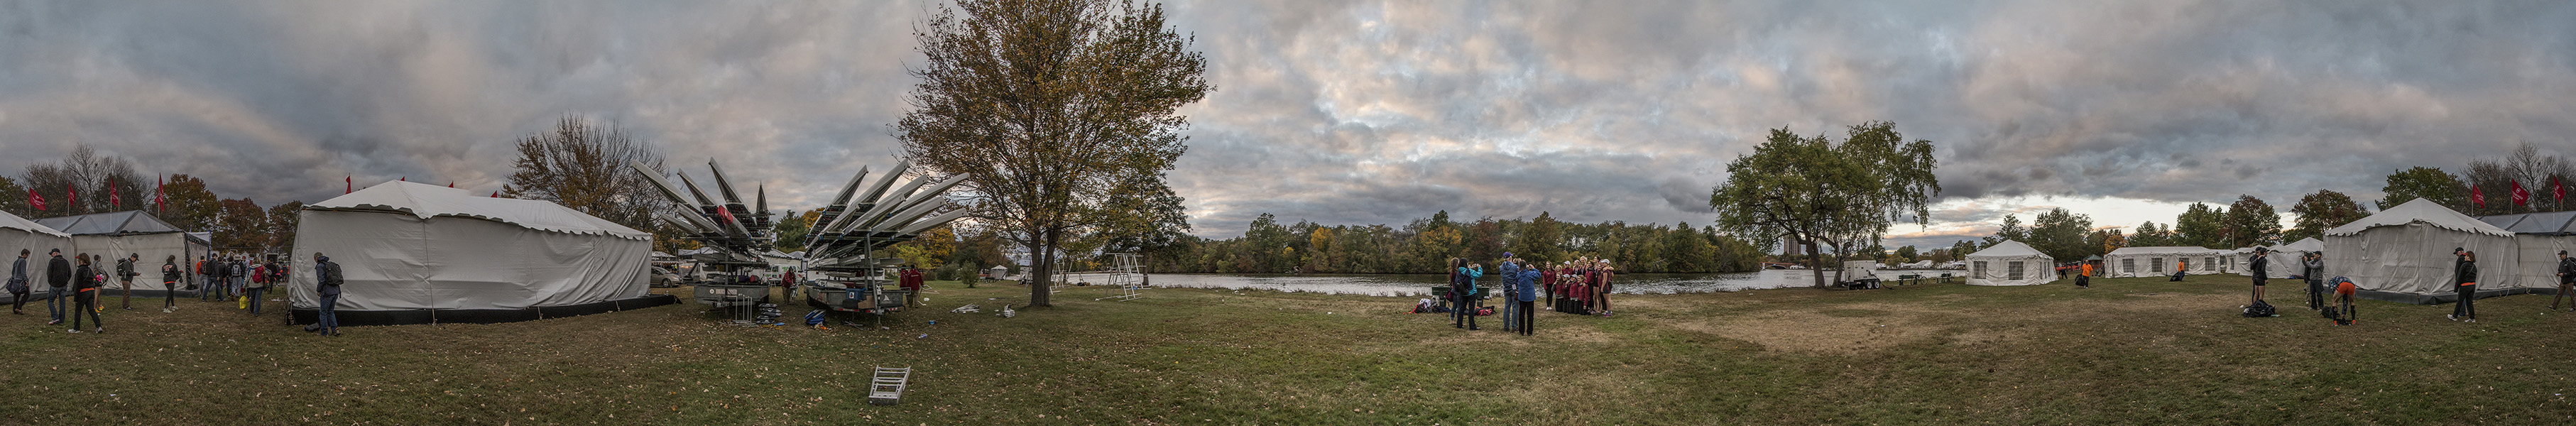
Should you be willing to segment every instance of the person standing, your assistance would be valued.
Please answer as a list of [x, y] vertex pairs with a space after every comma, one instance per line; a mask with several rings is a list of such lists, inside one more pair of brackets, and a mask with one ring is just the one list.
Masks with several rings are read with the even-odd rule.
[[2329, 290], [2324, 284], [2323, 273], [2322, 254], [2318, 252], [2309, 252], [2303, 256], [2301, 277], [2308, 287], [2310, 305], [2313, 310], [2321, 310], [2328, 309], [2325, 293]]
[[1502, 315], [1505, 321], [1503, 330], [1509, 332], [1518, 330], [1514, 327], [1519, 323], [1517, 314], [1514, 310], [1518, 304], [1513, 302], [1517, 300], [1519, 270], [1516, 260], [1505, 258], [1498, 265], [1498, 286], [1502, 288], [1505, 293], [1506, 301], [1502, 305]]
[[2473, 304], [2478, 273], [2476, 269], [2475, 252], [2455, 247], [2455, 283], [2456, 293], [2459, 299], [2452, 314], [2447, 317], [2455, 321], [2476, 322]]
[[74, 274], [78, 283], [74, 291], [74, 310], [71, 314], [72, 325], [68, 332], [73, 333], [81, 333], [81, 315], [88, 315], [94, 328], [93, 333], [103, 333], [103, 322], [97, 308], [98, 304], [97, 293], [104, 283], [104, 277], [95, 266], [95, 256], [83, 253], [76, 256], [80, 263]]
[[230, 278], [230, 288], [237, 304], [237, 309], [246, 310], [250, 308], [247, 293], [253, 275], [245, 260], [248, 255], [236, 255], [229, 261], [228, 274]]
[[249, 278], [245, 294], [245, 299], [251, 314], [255, 317], [262, 314], [263, 298], [265, 291], [270, 288], [273, 283], [270, 279], [270, 271], [267, 265], [261, 263], [258, 267], [252, 268], [253, 272]]
[[2265, 288], [2268, 272], [2268, 252], [2266, 248], [2256, 247], [2248, 268], [2251, 273], [2252, 287], [2251, 295], [2253, 300], [2248, 304], [2261, 303], [2265, 298]]
[[337, 336], [336, 304], [342, 294], [343, 275], [341, 267], [319, 252], [315, 252], [314, 257], [316, 263], [317, 289], [320, 298], [317, 314], [317, 321], [314, 326], [308, 327], [307, 331], [317, 331], [323, 336]]
[[1453, 301], [1453, 327], [1479, 331], [1481, 328], [1475, 326], [1476, 320], [1473, 306], [1476, 281], [1482, 274], [1481, 270], [1466, 263], [1464, 258], [1453, 258], [1450, 262], [1455, 272], [1452, 276], [1451, 294]]
[[6, 289], [12, 298], [12, 310], [14, 315], [23, 315], [23, 306], [26, 300], [30, 295], [30, 284], [26, 269], [27, 258], [32, 252], [28, 249], [22, 249], [12, 266], [11, 273], [6, 282]]
[[2077, 269], [2076, 284], [2079, 288], [2089, 289], [2089, 278], [2094, 272], [2094, 265], [2090, 262], [2080, 262]]
[[199, 291], [201, 302], [211, 300], [213, 279], [211, 274], [210, 263], [213, 255], [209, 253], [201, 256], [194, 264], [192, 271], [195, 276], [194, 282], [190, 289]]
[[171, 313], [175, 308], [175, 295], [179, 290], [179, 284], [184, 278], [184, 270], [177, 264], [175, 255], [165, 256], [165, 265], [160, 269], [165, 289], [165, 301], [163, 309], [164, 313]]
[[[2576, 299], [2576, 259], [2571, 259], [2567, 250], [2560, 250], [2557, 254], [2559, 258], [2557, 273], [2559, 284], [2557, 296], [2553, 296], [2552, 311], [2559, 309], [2559, 300], [2563, 298]], [[2570, 311], [2576, 311], [2576, 306], [2570, 306]]]
[[139, 253], [130, 253], [128, 258], [120, 259], [116, 266], [122, 292], [121, 309], [126, 310], [131, 310], [132, 283], [134, 278], [139, 275], [135, 270], [139, 261]]
[[1506, 302], [1517, 306], [1514, 311], [1518, 317], [1516, 321], [1517, 331], [1524, 336], [1532, 335], [1534, 316], [1533, 305], [1537, 299], [1535, 282], [1543, 275], [1539, 270], [1532, 268], [1524, 268], [1519, 271], [1519, 277], [1516, 281], [1515, 298]]
[[65, 298], [69, 297], [68, 289], [74, 272], [70, 262], [62, 257], [58, 248], [48, 251], [51, 258], [48, 264], [46, 278], [49, 292], [48, 307], [52, 318], [46, 325], [60, 325], [64, 320], [65, 310], [70, 302]]

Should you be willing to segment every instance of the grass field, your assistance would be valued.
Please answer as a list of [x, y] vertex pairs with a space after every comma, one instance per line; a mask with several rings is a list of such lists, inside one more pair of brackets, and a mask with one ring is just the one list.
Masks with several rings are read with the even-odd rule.
[[[2306, 311], [2296, 286], [2274, 286], [2284, 317], [2251, 319], [2234, 316], [2245, 290], [2241, 276], [2208, 276], [2177, 284], [2153, 279], [2104, 279], [2088, 291], [2061, 285], [2001, 288], [1934, 283], [1875, 291], [1780, 290], [1616, 298], [1613, 319], [1539, 312], [1537, 336], [1506, 335], [1492, 316], [1483, 332], [1451, 329], [1444, 314], [1404, 314], [1412, 299], [1220, 290], [1160, 289], [1132, 302], [1098, 302], [1101, 288], [1072, 288], [1057, 295], [1058, 305], [1006, 319], [991, 314], [1026, 297], [1020, 286], [934, 283], [928, 309], [896, 315], [885, 331], [836, 326], [834, 330], [741, 328], [690, 305], [512, 324], [354, 327], [338, 338], [317, 338], [215, 303], [183, 301], [180, 313], [110, 311], [110, 334], [67, 334], [35, 315], [0, 317], [0, 356], [7, 357], [0, 424], [1279, 424], [2576, 424], [2576, 313], [2544, 314], [2545, 295], [2481, 300], [2483, 323], [2447, 322], [2448, 307], [2365, 302], [2359, 325], [2339, 327]], [[865, 405], [864, 378], [878, 365], [916, 367], [915, 383], [900, 406]], [[947, 313], [964, 302], [982, 304], [982, 314]]]

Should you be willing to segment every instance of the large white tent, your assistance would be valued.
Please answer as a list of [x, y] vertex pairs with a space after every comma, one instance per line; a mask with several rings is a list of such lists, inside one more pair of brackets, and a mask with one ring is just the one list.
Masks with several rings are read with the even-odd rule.
[[389, 182], [308, 206], [302, 211], [293, 252], [296, 265], [289, 291], [292, 305], [301, 311], [318, 307], [312, 255], [318, 252], [330, 257], [344, 269], [344, 294], [338, 305], [344, 323], [492, 322], [621, 310], [619, 302], [646, 299], [651, 235], [546, 201], [491, 198], [456, 189], [409, 182]]
[[[139, 210], [37, 219], [35, 222], [70, 235], [73, 247], [65, 247], [66, 258], [72, 256], [75, 252], [92, 254], [104, 258], [96, 264], [102, 268], [112, 268], [116, 259], [138, 254], [141, 259], [135, 270], [143, 275], [137, 276], [133, 284], [134, 291], [156, 295], [169, 289], [160, 281], [159, 267], [174, 255], [184, 267], [189, 259], [207, 254], [211, 245], [205, 238], [185, 231]], [[113, 295], [120, 282], [111, 276], [106, 295]]]
[[2516, 280], [2525, 282], [2535, 293], [2554, 294], [2556, 290], [2553, 284], [2556, 279], [2557, 252], [2564, 250], [2576, 253], [2576, 211], [2519, 214], [2479, 217], [2480, 220], [2513, 233], [2517, 248], [2516, 265], [2512, 274]]
[[2411, 303], [2444, 303], [2455, 301], [2452, 249], [2465, 248], [2479, 253], [2480, 297], [2528, 292], [2527, 288], [2551, 286], [2545, 282], [2515, 278], [2512, 272], [2517, 269], [2519, 245], [2511, 232], [2420, 198], [2325, 232], [2327, 275], [2347, 277], [2361, 289], [2365, 298]]
[[[51, 258], [47, 255], [51, 250], [58, 249], [77, 254], [70, 235], [4, 211], [0, 211], [0, 262], [16, 262], [19, 250], [30, 251], [27, 268], [31, 297], [47, 297], [38, 295], [48, 292], [45, 273], [46, 264]], [[0, 275], [0, 280], [5, 280], [8, 276]]]
[[1972, 285], [2003, 286], [2044, 284], [2055, 280], [2053, 259], [2028, 245], [2018, 241], [2006, 240], [1964, 257], [1970, 265], [1970, 272], [1966, 283]]
[[2215, 273], [2217, 261], [2222, 255], [2221, 251], [2199, 247], [2177, 246], [2159, 246], [2155, 247], [2123, 247], [2103, 255], [2103, 277], [2150, 277], [2170, 275], [2178, 261], [2188, 263], [2192, 273]]

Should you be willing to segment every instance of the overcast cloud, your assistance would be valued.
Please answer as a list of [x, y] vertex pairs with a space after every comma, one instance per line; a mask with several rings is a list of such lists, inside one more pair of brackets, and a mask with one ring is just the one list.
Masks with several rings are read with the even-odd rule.
[[[1665, 2], [1364, 2], [1287, 0], [1172, 2], [1173, 19], [1210, 58], [1215, 94], [1189, 108], [1191, 149], [1171, 176], [1201, 236], [1234, 237], [1259, 212], [1328, 224], [1399, 224], [1443, 209], [1458, 217], [1526, 218], [1547, 210], [1562, 220], [1707, 224], [1708, 189], [1771, 128], [1838, 135], [1846, 125], [1878, 119], [1938, 146], [1944, 202], [1931, 228], [1903, 227], [1900, 241], [1930, 243], [1986, 232], [2001, 214], [2065, 205], [2114, 225], [2135, 225], [2138, 210], [2254, 194], [2285, 210], [2297, 195], [2327, 188], [2373, 199], [2386, 172], [2417, 164], [2455, 169], [2524, 142], [2576, 156], [2576, 2], [2267, 1]], [[344, 175], [365, 182], [402, 178], [492, 191], [510, 171], [511, 142], [570, 114], [604, 120], [662, 147], [678, 165], [718, 159], [742, 180], [766, 182], [775, 208], [812, 209], [861, 165], [889, 166], [900, 150], [885, 128], [905, 110], [913, 26], [930, 2], [54, 2], [0, 2], [0, 171], [63, 155], [82, 142], [137, 161], [147, 172], [203, 176], [218, 193], [269, 202], [328, 199]]]

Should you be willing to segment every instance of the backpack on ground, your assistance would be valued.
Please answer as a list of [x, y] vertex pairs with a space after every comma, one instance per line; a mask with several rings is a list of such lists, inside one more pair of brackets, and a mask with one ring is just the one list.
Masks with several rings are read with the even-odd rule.
[[2248, 318], [2261, 317], [2273, 317], [2277, 316], [2274, 307], [2267, 302], [2261, 301], [2257, 301], [2246, 307], [2243, 315]]

